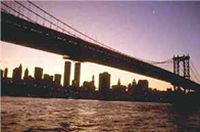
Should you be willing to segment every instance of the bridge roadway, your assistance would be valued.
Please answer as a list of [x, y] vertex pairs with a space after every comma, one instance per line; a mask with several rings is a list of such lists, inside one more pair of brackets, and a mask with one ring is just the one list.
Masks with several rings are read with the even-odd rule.
[[180, 86], [186, 89], [191, 89], [196, 91], [200, 91], [200, 85], [192, 81], [168, 71], [152, 65], [137, 59], [117, 52], [101, 46], [86, 41], [63, 33], [29, 21], [20, 18], [4, 12], [1, 12], [1, 37], [2, 41], [13, 43], [15, 44], [33, 48], [61, 55], [65, 55], [69, 56], [72, 60], [81, 61], [86, 61], [104, 65], [117, 68], [123, 70], [143, 75], [157, 79], [171, 83], [173, 85]]

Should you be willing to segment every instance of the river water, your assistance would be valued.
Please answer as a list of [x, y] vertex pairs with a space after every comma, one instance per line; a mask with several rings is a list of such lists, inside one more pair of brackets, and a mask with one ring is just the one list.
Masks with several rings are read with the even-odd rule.
[[192, 112], [179, 112], [174, 109], [170, 104], [152, 103], [131, 102], [115, 101], [82, 100], [66, 99], [48, 99], [36, 98], [14, 97], [1, 97], [1, 126], [2, 132], [66, 132], [70, 131], [79, 132], [108, 132], [106, 131], [116, 132], [120, 131], [121, 132], [200, 132], [200, 109]]

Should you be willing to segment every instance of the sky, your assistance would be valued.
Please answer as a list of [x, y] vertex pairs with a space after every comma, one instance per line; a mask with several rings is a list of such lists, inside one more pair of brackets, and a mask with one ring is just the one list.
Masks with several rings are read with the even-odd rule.
[[[125, 2], [114, 1], [108, 2], [56, 2], [38, 1], [34, 3], [68, 24], [86, 34], [104, 43], [108, 46], [128, 55], [145, 60], [158, 61], [162, 61], [171, 58], [175, 55], [189, 54], [193, 63], [200, 74], [200, 29], [200, 2], [179, 2], [175, 1], [167, 2], [137, 2], [133, 1]], [[2, 69], [8, 67], [10, 77], [12, 74], [12, 70], [21, 63], [24, 71], [27, 66], [32, 76], [36, 65], [37, 66], [44, 68], [44, 73], [52, 74], [59, 73], [63, 75], [64, 71], [64, 60], [62, 56], [42, 51], [16, 45], [4, 42], [1, 42], [1, 59], [0, 61]], [[162, 90], [172, 86], [168, 83], [132, 73], [104, 66], [86, 62], [83, 62], [81, 66], [81, 85], [83, 81], [89, 81], [92, 79], [92, 75], [95, 75], [95, 84], [98, 88], [98, 78], [99, 74], [105, 71], [111, 73], [111, 85], [117, 84], [118, 79], [120, 78], [122, 84], [127, 85], [135, 78], [136, 80], [143, 79], [148, 79], [150, 87]], [[73, 63], [71, 74], [71, 81], [73, 78]]]

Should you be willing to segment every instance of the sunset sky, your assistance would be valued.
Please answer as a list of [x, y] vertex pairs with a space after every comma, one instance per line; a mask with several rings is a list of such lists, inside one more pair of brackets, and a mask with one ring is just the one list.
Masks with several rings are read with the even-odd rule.
[[[167, 60], [175, 55], [189, 54], [193, 63], [200, 74], [200, 14], [199, 16], [200, 8], [200, 2], [65, 2], [46, 2], [33, 2], [36, 4], [68, 24], [77, 29], [115, 49], [131, 56], [146, 60], [159, 61]], [[2, 70], [3, 68], [8, 67], [10, 77], [12, 74], [12, 70], [20, 64], [22, 64], [24, 71], [27, 66], [32, 76], [36, 65], [37, 66], [44, 68], [44, 73], [52, 74], [61, 73], [63, 78], [64, 68], [64, 61], [62, 56], [12, 44], [1, 42], [1, 56], [0, 61]], [[172, 86], [168, 83], [153, 79], [143, 76], [100, 65], [97, 65], [92, 63], [84, 62], [81, 66], [81, 85], [84, 80], [89, 81], [92, 79], [92, 75], [95, 75], [95, 83], [98, 88], [98, 83], [99, 73], [106, 71], [111, 74], [111, 85], [117, 84], [118, 78], [120, 78], [122, 84], [126, 85], [131, 82], [134, 78], [138, 81], [140, 79], [148, 79], [150, 87], [162, 90]], [[74, 70], [72, 65], [71, 79], [73, 79]]]

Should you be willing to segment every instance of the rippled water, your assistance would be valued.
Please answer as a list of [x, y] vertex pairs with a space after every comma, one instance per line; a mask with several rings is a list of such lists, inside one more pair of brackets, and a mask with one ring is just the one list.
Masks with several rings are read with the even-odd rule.
[[95, 132], [108, 131], [139, 132], [200, 132], [200, 108], [196, 111], [187, 113], [177, 112], [170, 104], [148, 103], [113, 101], [84, 100], [62, 99], [47, 99], [35, 98], [13, 97], [1, 97], [2, 107], [1, 114], [2, 122], [1, 126], [2, 128], [2, 132], [22, 132], [20, 131], [29, 132], [52, 132], [56, 131], [60, 132], [71, 131], [80, 131]]

